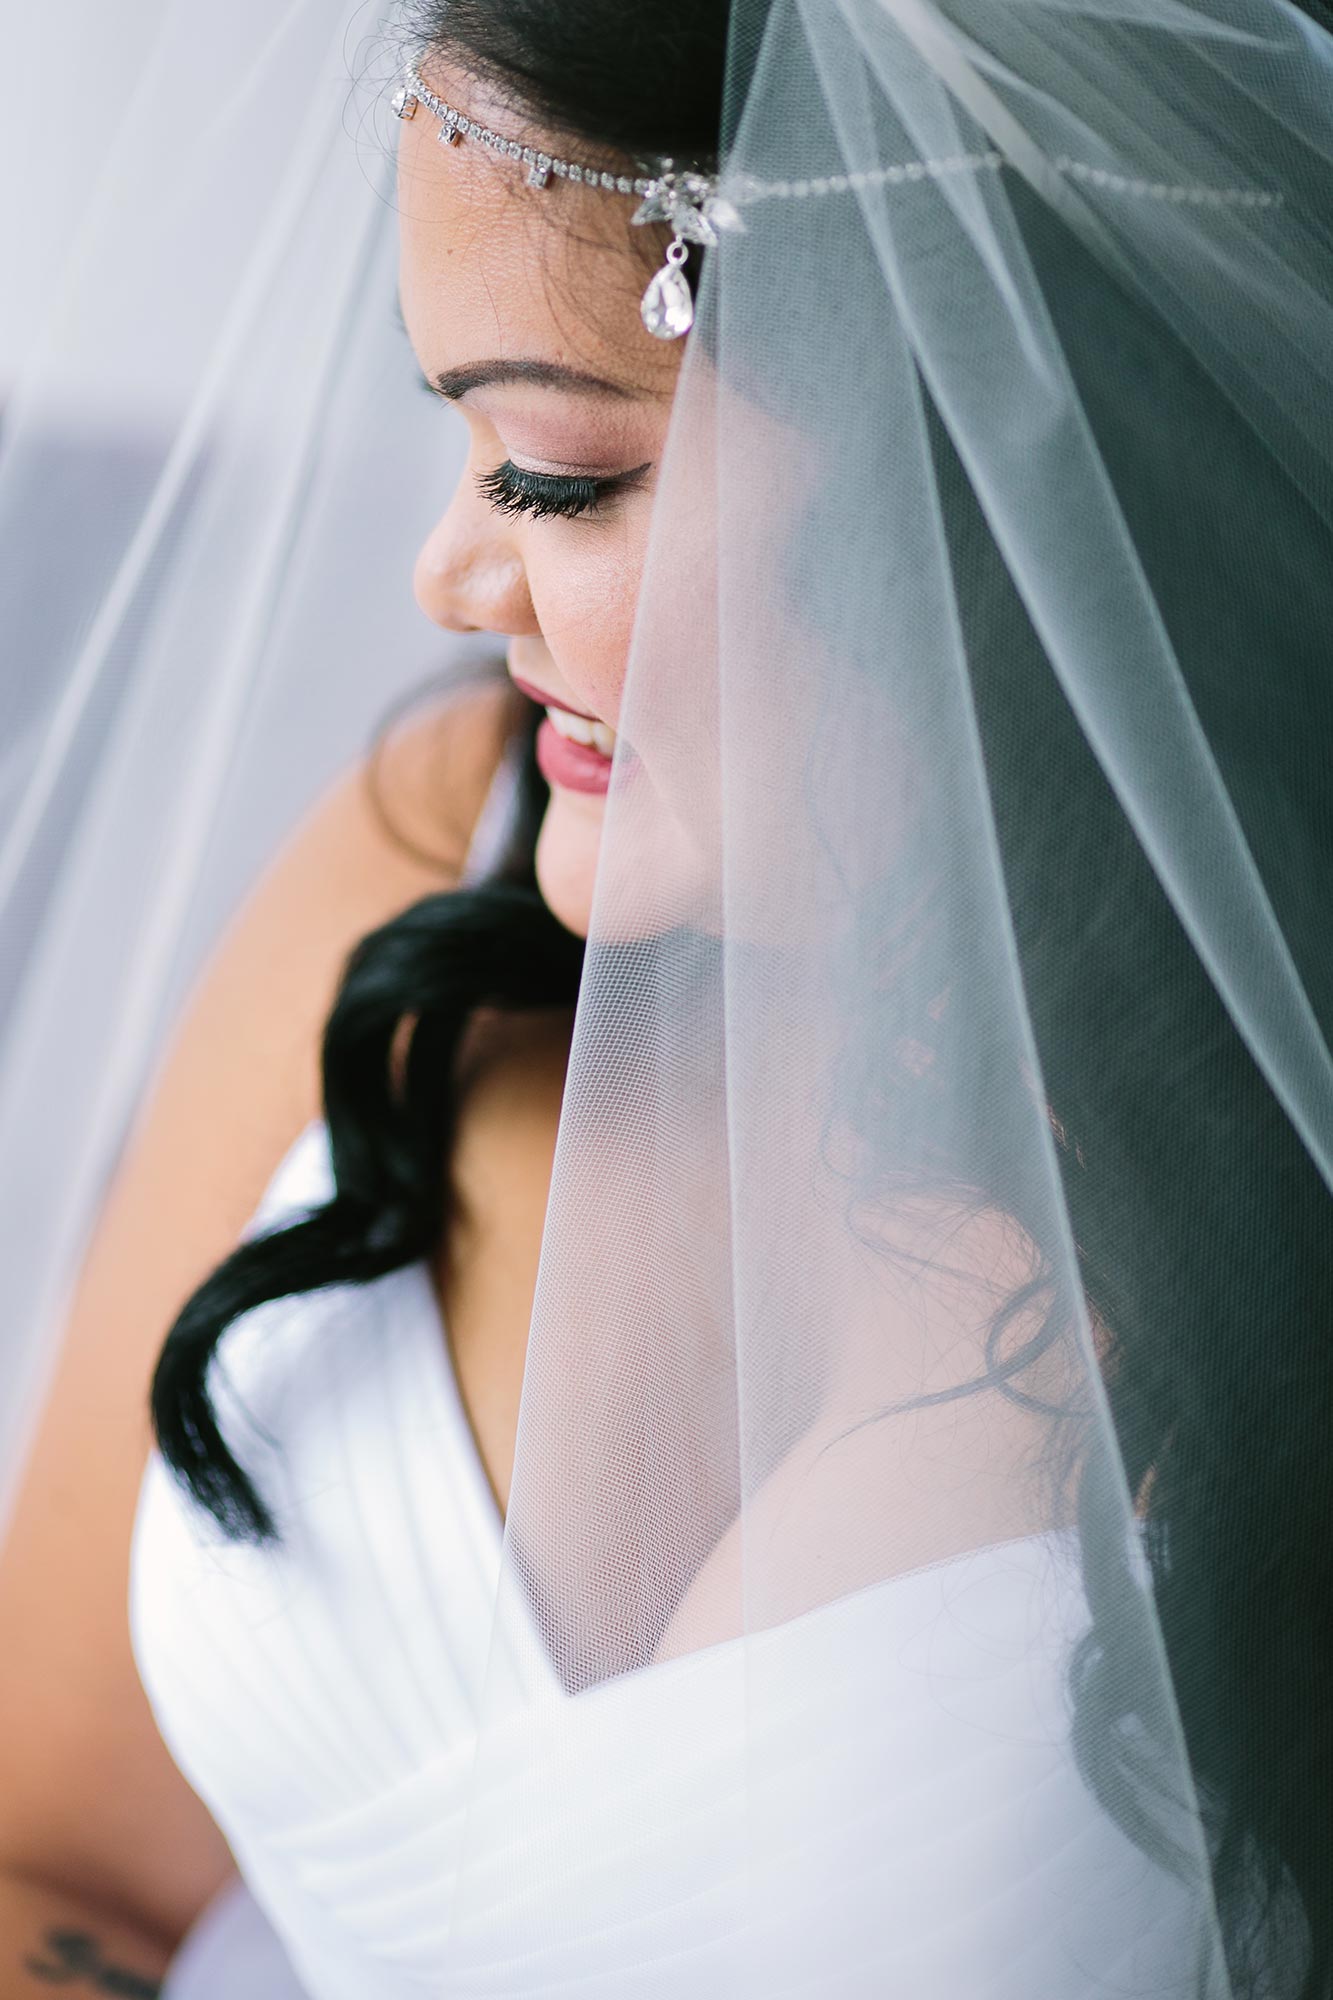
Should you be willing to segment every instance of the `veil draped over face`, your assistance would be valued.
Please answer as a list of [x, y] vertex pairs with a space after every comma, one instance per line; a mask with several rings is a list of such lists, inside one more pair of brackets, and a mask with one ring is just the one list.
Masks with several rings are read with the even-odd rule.
[[[1285, 0], [735, 0], [722, 177], [732, 222], [708, 254], [668, 442], [633, 642], [541, 1256], [485, 1677], [460, 1810], [432, 1834], [450, 1883], [395, 1970], [427, 1992], [555, 1992], [596, 1932], [609, 1994], [1294, 1997], [1312, 1963], [1333, 1838], [1327, 1707], [1332, 1116], [1329, 772], [1333, 709], [1333, 38]], [[182, 985], [283, 824], [392, 695], [436, 663], [406, 604], [406, 557], [445, 480], [442, 440], [402, 397], [387, 362], [393, 226], [381, 157], [345, 132], [348, 21], [327, 3], [217, 16], [162, 5], [130, 113], [0, 442], [5, 604], [0, 1106], [9, 1424], [30, 1407], [80, 1241]], [[624, 1865], [612, 1895], [584, 1864], [614, 1837]], [[693, 1981], [681, 1939], [708, 1940], [711, 1984]]]

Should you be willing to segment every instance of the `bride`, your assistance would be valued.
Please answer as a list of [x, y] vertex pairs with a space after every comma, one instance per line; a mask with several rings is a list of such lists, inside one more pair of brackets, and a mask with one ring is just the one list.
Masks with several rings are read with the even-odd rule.
[[[412, 704], [306, 816], [217, 939], [151, 1075], [92, 1104], [110, 1139], [92, 1233], [0, 1560], [0, 2000], [67, 1987], [195, 2000], [534, 1996], [1326, 1997], [1333, 1994], [1329, 1280], [1333, 1275], [1328, 642], [1333, 603], [1333, 22], [1280, 0], [1023, 0], [1000, 19], [964, 0], [692, 0], [424, 0], [393, 20], [380, 112], [395, 151], [398, 308], [427, 424], [462, 419], [467, 465], [415, 557], [415, 603], [436, 629], [497, 647]], [[300, 394], [299, 294], [320, 303], [319, 408], [275, 397], [232, 463], [211, 415], [183, 453], [148, 610], [116, 631], [152, 696], [124, 767], [53, 698], [38, 735], [52, 772], [82, 744], [106, 828], [144, 827], [175, 900], [147, 944], [80, 903], [66, 942], [90, 1019], [103, 964], [131, 975], [99, 1008], [114, 1023], [156, 1019], [209, 852], [251, 852], [246, 786], [207, 792], [219, 758], [254, 754], [242, 697], [182, 729], [196, 662], [152, 622], [228, 620], [217, 533], [250, 550], [242, 508], [190, 516], [190, 487], [235, 496], [258, 440], [344, 426], [366, 487], [336, 494], [370, 547], [395, 484], [374, 385], [348, 371], [365, 271], [302, 123], [314, 79], [270, 53], [267, 137], [300, 167], [273, 201], [267, 326]], [[370, 572], [336, 559], [316, 617], [245, 616], [229, 658], [264, 666], [359, 615]], [[261, 551], [275, 593], [317, 558], [326, 494], [295, 459]], [[77, 1089], [79, 1055], [33, 1003], [13, 1016], [47, 1052], [41, 1118]], [[295, 672], [265, 738], [293, 770], [314, 768]], [[216, 153], [220, 258], [250, 256], [225, 179]], [[177, 759], [167, 819], [125, 777]], [[40, 803], [8, 825], [23, 866], [42, 863]], [[194, 112], [224, 139], [246, 91]], [[71, 789], [41, 795], [82, 832]]]

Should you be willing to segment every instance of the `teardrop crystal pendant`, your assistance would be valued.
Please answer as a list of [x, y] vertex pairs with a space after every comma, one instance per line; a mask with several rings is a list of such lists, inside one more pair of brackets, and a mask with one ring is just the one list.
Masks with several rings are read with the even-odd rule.
[[689, 283], [682, 268], [688, 254], [688, 246], [677, 238], [667, 249], [667, 262], [653, 277], [641, 301], [641, 317], [648, 332], [655, 337], [664, 340], [680, 338], [689, 332], [694, 322], [694, 303]]

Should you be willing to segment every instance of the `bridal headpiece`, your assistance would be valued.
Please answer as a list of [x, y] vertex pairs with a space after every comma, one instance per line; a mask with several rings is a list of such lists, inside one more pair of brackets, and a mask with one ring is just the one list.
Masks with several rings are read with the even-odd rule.
[[[1007, 163], [1016, 166], [1054, 198], [1062, 181], [1080, 182], [1107, 194], [1165, 202], [1218, 207], [1273, 207], [1281, 204], [1280, 194], [1253, 188], [1221, 188], [1153, 180], [1062, 156], [1042, 156], [1018, 135], [1011, 153], [995, 148], [903, 162], [811, 179], [759, 181], [749, 177], [729, 177], [725, 187], [718, 174], [678, 165], [668, 156], [650, 164], [646, 172], [632, 176], [561, 158], [478, 122], [431, 91], [414, 63], [408, 66], [391, 105], [399, 119], [413, 119], [420, 105], [439, 120], [439, 143], [452, 146], [467, 138], [526, 166], [529, 185], [544, 189], [553, 177], [614, 194], [640, 197], [632, 224], [666, 223], [673, 231], [664, 259], [642, 295], [640, 310], [644, 325], [655, 338], [670, 340], [686, 335], [695, 322], [694, 298], [684, 269], [691, 244], [715, 248], [720, 232], [744, 230], [740, 206], [766, 198], [795, 199], [940, 178], [951, 174], [994, 172]], [[984, 105], [974, 100], [972, 109], [982, 116]]]
[[466, 137], [526, 166], [529, 185], [544, 189], [553, 178], [641, 199], [631, 221], [637, 225], [665, 222], [673, 232], [662, 267], [655, 273], [641, 299], [640, 314], [649, 333], [663, 340], [677, 339], [689, 332], [694, 320], [694, 300], [684, 268], [691, 244], [714, 247], [720, 230], [743, 228], [736, 206], [720, 194], [718, 176], [691, 168], [678, 168], [670, 157], [657, 161], [649, 172], [631, 177], [558, 157], [494, 130], [446, 103], [428, 88], [415, 65], [410, 65], [392, 103], [399, 119], [411, 119], [420, 105], [440, 121], [439, 142], [453, 146]]

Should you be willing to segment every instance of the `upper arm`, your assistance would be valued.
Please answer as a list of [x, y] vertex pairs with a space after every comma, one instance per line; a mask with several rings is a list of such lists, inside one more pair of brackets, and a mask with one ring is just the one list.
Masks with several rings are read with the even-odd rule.
[[416, 899], [448, 886], [514, 715], [511, 691], [492, 687], [457, 700], [404, 740], [393, 783], [426, 769], [447, 782], [435, 864], [395, 843], [372, 806], [362, 767], [352, 772], [317, 805], [252, 893], [199, 981], [120, 1159], [80, 1276], [51, 1390], [29, 1459], [11, 1532], [0, 1554], [0, 1863], [133, 1912], [170, 1939], [179, 1936], [232, 1866], [220, 1833], [173, 1765], [155, 1727], [130, 1654], [126, 1598], [130, 1537], [149, 1439], [146, 1390], [163, 1336], [185, 1298], [235, 1243], [283, 1152], [319, 1109], [318, 1053], [322, 1029], [348, 951], [364, 933]]

